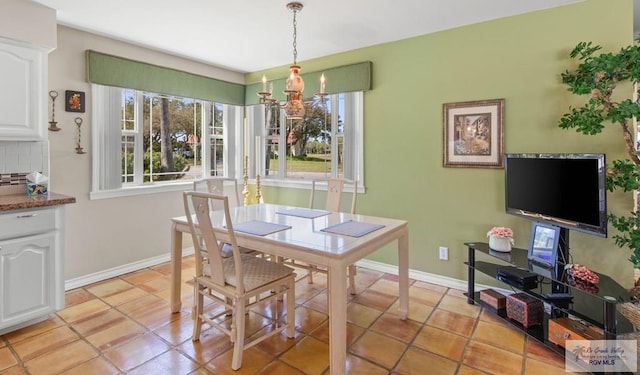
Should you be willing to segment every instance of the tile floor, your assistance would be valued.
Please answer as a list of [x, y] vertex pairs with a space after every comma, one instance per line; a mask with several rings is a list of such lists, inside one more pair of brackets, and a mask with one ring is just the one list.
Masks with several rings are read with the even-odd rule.
[[[66, 292], [66, 308], [43, 322], [0, 337], [0, 374], [64, 375], [141, 374], [279, 374], [328, 374], [328, 329], [326, 295], [326, 276], [314, 275], [314, 284], [308, 284], [303, 270], [296, 285], [296, 338], [288, 339], [283, 335], [273, 337], [246, 351], [241, 370], [230, 370], [232, 344], [226, 335], [206, 325], [198, 342], [191, 342], [192, 322], [190, 313], [192, 290], [189, 278], [193, 273], [193, 256], [183, 260], [183, 307], [180, 313], [171, 314], [169, 307], [169, 263], [161, 265]], [[357, 278], [358, 294], [350, 297], [348, 308], [348, 368], [350, 374], [565, 374], [563, 358], [524, 336], [476, 305], [468, 305], [461, 291], [411, 279], [409, 320], [402, 321], [397, 318], [397, 282], [395, 276], [359, 267]], [[249, 316], [250, 322], [258, 322], [267, 309], [259, 305]]]

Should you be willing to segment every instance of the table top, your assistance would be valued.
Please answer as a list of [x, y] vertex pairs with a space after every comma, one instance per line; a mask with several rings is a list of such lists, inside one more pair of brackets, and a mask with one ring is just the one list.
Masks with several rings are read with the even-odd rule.
[[[287, 228], [270, 234], [262, 235], [249, 234], [235, 230], [240, 246], [244, 240], [254, 238], [264, 243], [285, 244], [289, 247], [305, 251], [310, 251], [328, 257], [340, 258], [349, 252], [360, 247], [369, 246], [371, 242], [387, 236], [394, 237], [397, 230], [406, 229], [407, 222], [402, 220], [338, 212], [330, 212], [322, 210], [310, 210], [292, 206], [268, 204], [258, 204], [253, 205], [230, 208], [231, 219], [234, 227], [254, 220], [286, 226]], [[370, 232], [357, 237], [358, 233], [344, 234], [331, 233], [323, 230], [329, 227], [350, 221], [354, 222], [358, 230], [364, 228], [365, 233], [371, 223]], [[214, 227], [220, 228], [225, 225], [223, 212], [219, 210], [212, 213], [211, 217]], [[286, 213], [289, 209], [297, 213], [301, 211], [314, 211], [322, 215], [314, 218], [295, 216]], [[187, 224], [186, 215], [172, 219], [175, 224]], [[379, 228], [372, 230], [376, 224]]]

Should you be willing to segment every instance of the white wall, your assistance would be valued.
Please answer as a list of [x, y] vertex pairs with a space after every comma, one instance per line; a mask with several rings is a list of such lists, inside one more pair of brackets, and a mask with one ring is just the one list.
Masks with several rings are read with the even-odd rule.
[[[183, 215], [181, 192], [159, 193], [139, 196], [96, 200], [89, 200], [91, 185], [91, 90], [85, 76], [85, 50], [90, 49], [106, 53], [173, 68], [232, 82], [243, 83], [243, 78], [241, 74], [190, 61], [58, 25], [58, 37], [57, 48], [49, 56], [49, 90], [58, 90], [59, 96], [56, 105], [56, 120], [61, 131], [49, 132], [50, 152], [50, 170], [51, 182], [55, 192], [74, 196], [77, 203], [67, 205], [67, 215], [65, 280], [70, 280], [151, 258], [168, 254], [170, 249], [170, 217]], [[86, 113], [65, 112], [62, 100], [65, 90], [83, 91], [86, 95]], [[76, 154], [77, 130], [74, 120], [77, 116], [83, 119], [81, 130], [82, 138], [81, 145], [87, 154]]]
[[55, 49], [57, 43], [56, 30], [56, 12], [55, 10], [33, 2], [29, 0], [0, 0], [0, 36], [42, 47], [47, 50]]

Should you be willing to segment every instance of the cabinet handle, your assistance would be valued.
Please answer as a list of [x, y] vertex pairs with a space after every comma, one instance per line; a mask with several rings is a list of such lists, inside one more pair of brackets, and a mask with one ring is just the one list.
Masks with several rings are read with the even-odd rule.
[[25, 218], [34, 217], [38, 215], [36, 214], [29, 214], [25, 215], [19, 215], [15, 217], [17, 218]]

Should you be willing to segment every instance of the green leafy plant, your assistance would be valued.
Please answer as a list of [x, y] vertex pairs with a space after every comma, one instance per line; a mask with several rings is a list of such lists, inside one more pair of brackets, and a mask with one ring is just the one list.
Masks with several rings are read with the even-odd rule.
[[[632, 95], [624, 99], [616, 101], [620, 94], [614, 95], [622, 83], [629, 83], [633, 85], [633, 89], [637, 91], [640, 74], [640, 46], [634, 45], [625, 47], [616, 53], [597, 53], [602, 48], [589, 42], [580, 42], [570, 53], [570, 58], [581, 60], [576, 71], [561, 73], [562, 82], [569, 86], [568, 91], [578, 95], [589, 95], [588, 101], [580, 108], [570, 107], [570, 111], [561, 118], [559, 126], [564, 129], [570, 128], [587, 135], [595, 135], [601, 133], [607, 124], [619, 126], [629, 159], [614, 160], [609, 167], [607, 175], [607, 186], [609, 191], [620, 189], [625, 192], [637, 190], [640, 186], [640, 158], [635, 146], [633, 134], [633, 117], [640, 118], [640, 104], [632, 99]], [[636, 268], [640, 267], [640, 214], [634, 210], [624, 217], [610, 212], [608, 218], [610, 224], [620, 232], [613, 237], [617, 246], [630, 248], [632, 252], [629, 260]]]

